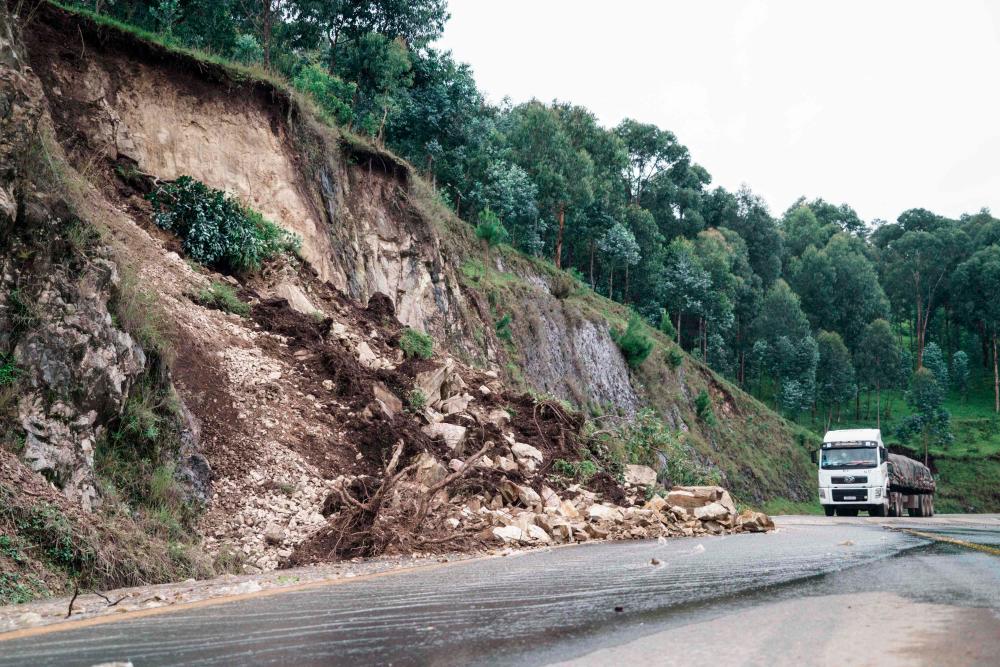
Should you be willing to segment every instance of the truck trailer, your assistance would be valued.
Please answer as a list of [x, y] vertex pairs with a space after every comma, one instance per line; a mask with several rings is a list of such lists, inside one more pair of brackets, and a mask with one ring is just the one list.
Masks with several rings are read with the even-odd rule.
[[860, 511], [867, 511], [870, 516], [902, 516], [905, 511], [910, 517], [928, 517], [933, 515], [935, 482], [930, 470], [919, 462], [901, 455], [887, 453], [878, 428], [827, 431], [818, 454], [819, 472], [819, 499], [827, 516], [857, 516]]

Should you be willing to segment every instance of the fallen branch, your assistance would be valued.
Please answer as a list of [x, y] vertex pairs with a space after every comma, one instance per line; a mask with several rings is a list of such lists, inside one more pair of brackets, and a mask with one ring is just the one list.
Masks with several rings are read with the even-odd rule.
[[69, 603], [66, 618], [70, 618], [73, 610], [74, 603], [78, 596], [80, 591], [79, 582], [78, 580], [74, 580], [74, 592]]

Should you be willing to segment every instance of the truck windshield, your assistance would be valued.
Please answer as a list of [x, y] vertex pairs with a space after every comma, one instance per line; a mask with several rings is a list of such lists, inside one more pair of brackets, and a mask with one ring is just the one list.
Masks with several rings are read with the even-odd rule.
[[864, 468], [874, 468], [877, 464], [877, 448], [840, 448], [836, 449], [822, 449], [821, 467], [825, 469]]

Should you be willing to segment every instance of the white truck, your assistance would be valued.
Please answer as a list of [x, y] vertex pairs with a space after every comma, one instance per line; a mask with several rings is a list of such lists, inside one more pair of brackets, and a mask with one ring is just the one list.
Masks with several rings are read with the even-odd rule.
[[928, 517], [933, 515], [935, 482], [929, 468], [909, 458], [887, 452], [878, 429], [851, 429], [826, 432], [819, 454], [819, 499], [827, 516], [857, 516], [859, 511], [867, 511], [870, 516], [902, 516], [905, 509], [910, 517]]

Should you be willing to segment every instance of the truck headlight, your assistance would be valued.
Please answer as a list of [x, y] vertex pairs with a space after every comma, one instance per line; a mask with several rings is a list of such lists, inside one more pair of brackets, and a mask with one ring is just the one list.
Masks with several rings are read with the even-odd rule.
[[881, 487], [877, 487], [874, 492], [874, 497], [877, 498], [881, 498], [883, 489]]
[[826, 498], [825, 490], [824, 488], [820, 488], [819, 491], [819, 498], [824, 499]]

